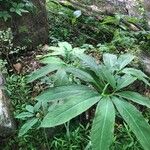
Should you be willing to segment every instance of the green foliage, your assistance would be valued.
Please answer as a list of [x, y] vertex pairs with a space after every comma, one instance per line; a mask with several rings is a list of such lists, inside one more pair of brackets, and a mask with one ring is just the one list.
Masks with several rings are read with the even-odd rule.
[[13, 75], [11, 76], [7, 76], [6, 79], [6, 90], [10, 99], [11, 99], [11, 105], [12, 103], [14, 110], [15, 108], [14, 114], [18, 114], [19, 113], [23, 111], [21, 110], [25, 110], [25, 106], [27, 103], [31, 103], [31, 97], [30, 92], [31, 94], [31, 89], [29, 85], [27, 85], [25, 77], [17, 75]]
[[56, 47], [52, 46], [48, 48], [49, 53], [45, 55], [40, 57], [41, 64], [42, 63], [47, 65], [38, 70], [34, 72], [29, 76], [28, 81], [29, 82], [33, 82], [33, 81], [42, 77], [50, 73], [54, 73], [51, 80], [53, 81], [55, 85], [69, 84], [69, 77], [66, 72], [66, 68], [74, 63], [74, 53], [82, 53], [86, 50], [85, 49], [77, 48], [72, 48], [72, 47], [69, 43], [65, 42], [60, 42], [59, 44], [58, 42], [58, 47]]
[[12, 32], [10, 28], [6, 29], [8, 30], [4, 30], [0, 31], [0, 49], [1, 53], [6, 55], [16, 53], [21, 49], [23, 50], [26, 48], [24, 47], [20, 48], [22, 47], [14, 47], [13, 42], [13, 36]]
[[134, 26], [134, 23], [138, 25], [134, 27], [138, 27], [140, 26], [142, 30], [144, 29], [143, 24], [143, 19], [140, 19], [117, 14], [113, 16], [104, 16], [100, 19], [97, 18], [92, 16], [85, 16], [83, 12], [79, 17], [75, 18], [74, 13], [76, 13], [78, 10], [71, 8], [66, 3], [66, 7], [60, 4], [56, 1], [47, 1], [47, 7], [48, 11], [49, 23], [51, 26], [50, 37], [51, 43], [56, 43], [60, 41], [67, 41], [71, 43], [75, 46], [81, 46], [86, 43], [92, 44], [95, 45], [99, 44], [104, 45], [109, 49], [109, 52], [119, 51], [120, 52], [121, 50], [136, 49], [137, 45], [136, 42], [140, 40], [134, 35], [130, 26]]
[[19, 46], [14, 46], [13, 41], [13, 36], [12, 32], [10, 28], [6, 29], [8, 30], [4, 30], [0, 31], [0, 55], [4, 62], [5, 60], [9, 66], [10, 65], [11, 67], [12, 63], [11, 65], [12, 62], [11, 62], [15, 57], [15, 61], [17, 57], [16, 57], [19, 52], [22, 51], [26, 50], [26, 46], [21, 47]]
[[66, 150], [70, 149], [73, 150], [80, 149], [84, 149], [88, 143], [89, 141], [89, 129], [90, 127], [88, 123], [87, 126], [84, 126], [80, 124], [79, 123], [78, 127], [74, 128], [76, 127], [70, 127], [69, 134], [70, 135], [66, 134], [59, 134], [53, 138], [52, 142], [51, 143], [51, 149], [53, 149], [62, 150], [60, 149]]
[[[90, 17], [84, 16], [80, 10], [73, 10], [68, 7], [64, 7], [54, 0], [49, 0], [47, 3], [49, 22], [51, 27], [50, 32], [50, 39], [53, 44], [59, 42], [57, 47], [52, 46], [47, 49], [48, 53], [39, 57], [40, 63], [44, 66], [28, 76], [28, 82], [25, 77], [13, 75], [7, 78], [7, 90], [14, 108], [14, 113], [17, 119], [20, 128], [19, 137], [15, 137], [6, 142], [6, 150], [12, 149], [18, 145], [19, 149], [52, 149], [63, 150], [87, 149], [126, 149], [136, 150], [149, 149], [149, 141], [150, 128], [148, 123], [149, 117], [149, 112], [145, 108], [150, 106], [150, 100], [137, 92], [139, 91], [134, 92], [131, 85], [138, 79], [149, 86], [149, 79], [144, 73], [139, 70], [133, 68], [128, 64], [133, 60], [133, 56], [127, 54], [119, 56], [108, 54], [103, 55], [103, 64], [97, 64], [101, 60], [83, 54], [87, 48], [90, 55], [99, 55], [99, 52], [112, 52], [117, 54], [126, 52], [137, 53], [140, 48], [145, 51], [149, 46], [149, 32], [144, 30], [144, 24], [141, 23], [141, 20], [120, 15], [110, 16], [106, 16], [100, 20], [94, 17]], [[90, 123], [93, 126], [87, 127], [79, 126], [74, 130], [66, 128], [66, 130], [56, 134], [54, 138], [49, 137], [45, 132], [45, 127], [53, 127], [62, 124], [68, 125], [68, 121], [71, 120], [70, 124], [74, 126], [73, 118], [92, 107], [96, 108], [95, 117], [93, 117], [94, 112], [92, 112]], [[6, 21], [13, 15], [20, 16], [30, 10], [34, 5], [28, 1], [16, 0], [7, 1], [0, 0], [3, 4], [4, 10], [0, 12], [0, 18]], [[14, 48], [12, 41], [13, 38], [10, 30], [5, 32], [0, 32], [1, 37], [0, 42], [1, 53], [7, 56], [11, 54], [17, 53], [20, 48]], [[43, 92], [33, 100], [31, 97], [37, 94], [37, 90], [31, 93], [31, 85], [26, 84], [37, 80], [45, 84], [42, 87]], [[124, 22], [137, 24], [141, 27], [143, 31], [132, 32], [128, 25]], [[144, 110], [143, 114], [146, 119], [144, 119], [140, 112], [134, 107], [134, 103], [144, 106]], [[69, 43], [60, 41], [67, 41], [76, 46], [82, 46], [82, 48], [73, 48]], [[19, 29], [19, 32], [28, 32], [24, 26]], [[0, 66], [4, 66], [5, 62], [1, 61], [2, 62]], [[143, 107], [139, 106], [141, 112]], [[42, 89], [37, 88], [38, 92]], [[89, 134], [91, 130], [91, 137]], [[122, 117], [125, 122], [121, 119]]]
[[[57, 126], [63, 124], [85, 111], [89, 109], [93, 105], [97, 104], [95, 116], [92, 127], [91, 133], [91, 137], [92, 145], [93, 149], [98, 150], [109, 149], [113, 141], [115, 120], [115, 116], [119, 113], [131, 129], [143, 147], [143, 148], [147, 150], [150, 148], [149, 142], [150, 127], [141, 114], [129, 101], [132, 101], [136, 103], [150, 108], [150, 100], [137, 93], [130, 91], [126, 91], [126, 87], [130, 88], [130, 85], [136, 81], [136, 80], [140, 80], [149, 85], [149, 79], [144, 73], [139, 70], [126, 67], [135, 57], [129, 54], [124, 54], [119, 57], [115, 55], [109, 54], [103, 54], [103, 64], [97, 64], [94, 58], [84, 54], [77, 51], [73, 55], [77, 60], [77, 57], [80, 61], [79, 65], [74, 65], [66, 66], [65, 70], [67, 74], [71, 75], [80, 80], [81, 85], [74, 80], [75, 83], [71, 85], [65, 85], [51, 88], [45, 91], [41, 94], [35, 98], [38, 102], [34, 107], [39, 109], [43, 108], [44, 113], [41, 118], [41, 122], [40, 127], [48, 128]], [[60, 50], [61, 44], [59, 48], [51, 48], [57, 50], [50, 54], [56, 55], [67, 56]], [[20, 135], [26, 134], [21, 128]], [[69, 44], [67, 48], [73, 49]], [[27, 115], [23, 113], [19, 115]], [[118, 113], [115, 112], [117, 108]], [[28, 130], [29, 128], [32, 126], [28, 126]]]
[[[47, 134], [48, 142], [50, 149], [67, 150], [70, 148], [74, 149], [72, 150], [80, 149], [84, 149], [89, 142], [90, 138], [90, 132], [91, 124], [90, 126], [88, 125], [85, 127], [71, 121], [70, 123], [69, 132], [69, 137], [67, 133], [66, 135], [66, 130], [64, 129], [59, 132], [57, 128], [54, 134], [54, 138], [48, 135]], [[6, 79], [7, 87], [9, 96], [14, 108], [14, 114], [17, 115], [22, 112], [27, 112], [27, 109], [30, 115], [31, 115], [33, 111], [33, 107], [29, 106], [32, 105], [36, 102], [30, 97], [32, 96], [31, 91], [31, 86], [27, 85], [25, 78], [25, 77], [16, 75], [18, 76], [12, 75], [14, 76], [8, 77]], [[45, 134], [42, 129], [36, 129], [38, 124], [34, 126], [33, 125], [32, 130], [31, 130], [22, 137], [17, 137], [17, 135], [12, 136], [7, 138], [6, 139], [1, 141], [1, 148], [5, 150], [9, 150], [12, 149], [17, 146], [17, 148], [22, 149], [31, 149], [35, 150], [41, 148], [49, 149], [47, 147], [47, 142], [45, 136]], [[134, 136], [128, 126], [124, 126], [120, 124], [116, 124], [115, 133], [114, 145], [112, 146], [112, 150], [115, 149], [126, 149], [128, 148], [136, 150], [142, 150], [142, 149]], [[24, 120], [16, 120], [19, 127], [24, 124]], [[148, 119], [149, 119], [149, 112], [145, 110], [144, 116]], [[38, 112], [36, 116], [39, 116]], [[49, 133], [49, 129], [47, 132]], [[89, 146], [91, 145], [90, 143]]]
[[92, 44], [95, 48], [97, 44], [98, 46], [98, 50], [100, 50], [100, 52], [118, 53], [123, 52], [129, 52], [135, 55], [142, 49], [143, 51], [148, 50], [150, 43], [148, 39], [149, 35], [149, 31], [147, 31], [145, 24], [144, 18], [129, 17], [129, 16], [117, 14], [113, 16], [103, 16], [99, 19], [95, 17], [91, 16], [85, 16], [83, 12], [78, 18], [74, 18], [74, 14], [76, 11], [75, 9], [71, 8], [66, 3], [66, 7], [62, 5], [56, 1], [52, 1], [50, 0], [48, 1], [47, 2], [47, 7], [48, 11], [49, 23], [51, 27], [50, 34], [50, 42], [53, 43], [57, 43], [60, 41], [67, 41], [71, 43], [75, 46], [81, 46], [86, 43]]
[[[94, 118], [92, 130], [91, 137], [92, 142], [93, 146], [92, 146], [94, 150], [98, 150], [107, 149], [109, 150], [110, 145], [112, 144], [113, 138], [114, 127], [115, 119], [115, 109], [112, 102], [111, 101], [109, 97], [104, 97], [106, 98], [102, 98], [97, 107], [95, 118]], [[110, 112], [111, 109], [111, 114]], [[100, 132], [97, 132], [98, 131]]]
[[27, 0], [20, 0], [22, 1], [18, 0], [0, 0], [1, 5], [0, 18], [0, 19], [4, 19], [4, 21], [8, 21], [6, 20], [10, 19], [13, 14], [18, 14], [16, 15], [22, 16], [22, 13], [28, 13], [31, 9], [33, 6], [32, 2], [31, 2]]
[[[44, 130], [46, 131], [40, 130], [34, 130], [28, 134], [23, 137], [19, 137], [19, 139], [16, 135], [16, 137], [7, 139], [4, 148], [4, 143], [2, 143], [1, 148], [3, 148], [3, 150], [7, 150], [12, 149], [17, 146], [17, 148], [27, 150], [36, 150], [40, 148], [41, 149], [43, 148], [47, 150], [63, 150], [61, 149], [66, 150], [70, 149], [73, 150], [80, 149], [84, 149], [88, 143], [89, 141], [89, 124], [86, 126], [84, 126], [80, 124], [74, 124], [74, 125], [69, 127], [69, 136], [66, 132], [66, 129], [64, 128], [60, 130], [62, 132], [55, 131], [55, 134], [52, 138], [51, 136], [49, 137], [50, 130]], [[47, 136], [47, 140], [46, 140], [45, 136]]]
[[5, 53], [8, 54], [11, 50], [13, 46], [12, 42], [13, 38], [13, 36], [10, 28], [9, 28], [6, 30], [0, 31], [0, 49], [1, 53]]
[[[49, 22], [51, 26], [50, 37], [52, 43], [56, 43], [59, 41], [66, 41], [70, 42], [76, 46], [80, 46], [86, 43], [94, 44], [98, 44], [100, 40], [101, 41], [103, 42], [110, 41], [111, 38], [112, 40], [114, 29], [115, 31], [116, 26], [113, 27], [109, 25], [105, 25], [101, 24], [103, 22], [98, 20], [94, 17], [88, 16], [90, 17], [85, 16], [78, 10], [70, 9], [69, 7], [65, 7], [56, 2], [50, 1], [47, 2], [47, 6], [48, 12]], [[113, 17], [111, 17], [115, 20], [117, 18]], [[61, 27], [60, 25], [61, 23]]]
[[6, 63], [6, 62], [1, 59], [0, 60], [0, 72], [2, 73], [6, 73], [7, 72], [5, 67]]
[[150, 37], [150, 32], [148, 31], [140, 31], [137, 33], [135, 33], [136, 38], [140, 40], [138, 40], [138, 45], [139, 45], [141, 50], [144, 51], [148, 52], [149, 54], [150, 39], [149, 41]]
[[101, 43], [97, 45], [99, 50], [99, 51], [104, 52], [114, 52], [112, 53], [129, 52], [135, 54], [140, 51], [140, 46], [138, 45], [137, 44], [138, 41], [132, 32], [129, 33], [129, 32], [121, 30], [122, 29], [119, 29], [114, 32], [114, 36], [111, 42], [112, 43], [107, 43], [101, 44]]
[[137, 150], [143, 150], [143, 149], [140, 145], [138, 141], [137, 142], [136, 138], [132, 132], [132, 131], [126, 123], [125, 122], [122, 124], [116, 124], [115, 129], [115, 134], [114, 143], [111, 147], [110, 149], [114, 150], [117, 149], [123, 149], [128, 150], [126, 149]]

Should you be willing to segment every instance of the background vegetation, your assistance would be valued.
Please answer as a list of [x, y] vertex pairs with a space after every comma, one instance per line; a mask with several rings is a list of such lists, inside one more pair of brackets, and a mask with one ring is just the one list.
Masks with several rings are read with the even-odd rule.
[[[85, 76], [81, 72], [77, 75], [76, 71], [68, 71], [62, 70], [57, 66], [62, 65], [74, 67], [85, 71], [78, 58], [74, 58], [74, 51], [81, 52], [93, 57], [97, 63], [104, 61], [102, 57], [104, 53], [112, 53], [118, 56], [125, 53], [129, 53], [135, 55], [135, 60], [127, 67], [132, 67], [143, 70], [142, 66], [139, 62], [139, 55], [143, 52], [149, 55], [150, 37], [150, 33], [145, 19], [140, 19], [119, 14], [104, 16], [100, 19], [93, 16], [87, 16], [82, 13], [82, 11], [70, 8], [60, 4], [55, 1], [47, 1], [46, 5], [48, 16], [48, 22], [50, 26], [49, 33], [49, 42], [43, 46], [41, 45], [35, 49], [30, 50], [26, 47], [14, 46], [12, 31], [9, 29], [5, 31], [0, 31], [0, 53], [1, 57], [0, 62], [0, 67], [6, 78], [6, 90], [13, 106], [13, 110], [17, 127], [15, 134], [0, 140], [0, 148], [7, 150], [13, 149], [24, 150], [36, 150], [40, 149], [53, 150], [64, 150], [91, 149], [91, 137], [90, 137], [93, 119], [96, 106], [93, 106], [85, 112], [64, 124], [54, 128], [38, 128], [47, 111], [47, 107], [44, 103], [40, 109], [35, 98], [35, 97], [50, 87], [69, 84], [73, 82], [79, 85], [81, 84], [89, 86], [89, 82]], [[123, 120], [117, 113], [118, 118], [114, 124], [115, 125], [113, 143], [109, 148], [113, 150], [142, 150], [143, 148], [133, 133], [130, 127]], [[20, 15], [20, 16], [33, 10], [34, 5], [29, 1], [12, 1], [0, 0], [4, 4], [1, 12], [0, 10], [0, 18], [6, 21], [10, 19], [12, 15]], [[148, 85], [143, 84], [138, 81], [131, 85], [127, 84], [127, 90], [131, 89], [131, 90], [136, 91], [145, 96], [149, 96], [149, 84], [144, 79], [140, 79], [147, 83]], [[136, 108], [142, 113], [148, 123], [150, 118], [150, 110], [144, 106], [142, 106], [135, 104]], [[23, 125], [30, 119], [34, 118], [32, 125], [22, 129]], [[54, 67], [50, 70], [46, 70], [46, 65], [51, 63]], [[45, 68], [40, 72], [32, 72], [40, 68]], [[87, 74], [91, 75], [91, 70], [86, 70]], [[112, 87], [108, 87], [108, 91], [112, 92]], [[36, 107], [38, 108], [34, 113], [33, 108]], [[109, 82], [107, 78], [104, 82]], [[149, 77], [145, 76], [148, 81]], [[52, 59], [48, 59], [47, 55]], [[68, 76], [68, 72], [72, 74]], [[62, 41], [65, 46], [62, 46]], [[94, 78], [98, 78], [96, 75]], [[23, 113], [22, 116], [19, 114]]]

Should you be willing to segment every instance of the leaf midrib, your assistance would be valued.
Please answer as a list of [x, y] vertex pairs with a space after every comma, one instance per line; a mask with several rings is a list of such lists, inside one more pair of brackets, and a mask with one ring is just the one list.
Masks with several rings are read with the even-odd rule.
[[72, 107], [67, 110], [62, 112], [61, 114], [57, 115], [57, 117], [61, 116], [62, 114], [68, 111], [74, 107], [82, 103], [86, 102], [88, 100], [95, 98], [100, 98], [100, 96], [93, 96], [95, 97], [90, 97], [87, 99], [83, 101], [81, 101], [81, 102], [74, 105], [73, 106], [73, 107]]
[[[81, 89], [79, 90], [78, 88], [77, 90], [67, 91], [67, 92], [72, 93], [73, 95], [77, 95], [77, 94], [83, 94], [83, 93], [91, 91], [91, 89], [83, 90]], [[35, 98], [40, 101], [40, 100], [43, 100], [43, 98], [42, 97], [45, 95], [50, 92], [44, 93]], [[66, 91], [62, 91], [62, 92], [57, 92], [55, 94], [53, 94], [53, 97], [55, 97], [57, 95], [65, 94], [66, 93]], [[46, 98], [45, 98], [46, 100], [45, 101], [48, 101], [48, 99], [47, 98], [48, 96], [46, 96]], [[55, 98], [53, 100], [55, 100], [55, 99], [60, 99], [60, 98]], [[92, 91], [92, 92], [95, 92], [96, 95], [96, 92], [95, 91]], [[72, 95], [69, 95], [72, 96]], [[55, 95], [55, 96], [54, 95]], [[68, 97], [68, 96], [67, 96]], [[62, 99], [63, 99], [63, 98]]]
[[[88, 100], [95, 98], [99, 98], [100, 99], [102, 97], [98, 96], [93, 96], [95, 97], [90, 97], [87, 99], [83, 101], [81, 101], [81, 102], [74, 105], [72, 105], [74, 106], [70, 108], [66, 110], [65, 110], [60, 114], [56, 116], [53, 117], [60, 117], [63, 113], [67, 112], [72, 109], [72, 108], [77, 106], [81, 104], [82, 103], [86, 102]], [[98, 100], [97, 99], [97, 101], [98, 101]], [[96, 102], [95, 101], [95, 103], [96, 103]]]
[[147, 139], [144, 135], [140, 128], [139, 127], [136, 123], [136, 122], [130, 113], [131, 112], [127, 112], [129, 111], [124, 107], [124, 109], [129, 115], [132, 119], [135, 124], [143, 136], [145, 140], [146, 138], [147, 143], [148, 143]]
[[104, 122], [102, 128], [102, 133], [100, 139], [100, 150], [101, 150], [102, 142], [103, 135], [104, 131], [104, 129], [106, 122], [106, 117], [108, 113], [108, 100], [107, 103], [106, 108], [107, 108], [105, 112]]

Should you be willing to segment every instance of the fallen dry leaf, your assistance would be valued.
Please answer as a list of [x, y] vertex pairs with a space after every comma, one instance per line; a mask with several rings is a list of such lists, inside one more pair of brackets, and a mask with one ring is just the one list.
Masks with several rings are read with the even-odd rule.
[[17, 64], [13, 64], [14, 69], [16, 70], [18, 74], [21, 72], [22, 68], [22, 64], [20, 63], [15, 63]]

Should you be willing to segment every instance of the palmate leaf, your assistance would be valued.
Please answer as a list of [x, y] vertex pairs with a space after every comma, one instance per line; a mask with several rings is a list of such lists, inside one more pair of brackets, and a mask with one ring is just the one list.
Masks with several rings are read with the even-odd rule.
[[76, 77], [83, 81], [90, 83], [92, 85], [97, 89], [102, 91], [103, 85], [103, 83], [99, 81], [99, 76], [97, 76], [94, 72], [90, 70], [91, 71], [87, 72], [81, 69], [72, 67], [71, 68], [67, 67], [66, 72], [72, 73], [74, 77]]
[[85, 111], [93, 105], [100, 100], [101, 97], [100, 97], [98, 93], [92, 92], [88, 92], [90, 93], [86, 93], [75, 96], [73, 96], [65, 100], [60, 105], [56, 106], [54, 110], [49, 112], [44, 118], [41, 124], [41, 127], [53, 127], [62, 124], [79, 115], [80, 114]]
[[84, 65], [83, 65], [84, 67], [89, 68], [89, 70], [93, 71], [101, 80], [101, 81], [105, 80], [110, 83], [111, 86], [115, 88], [116, 86], [116, 84], [115, 79], [110, 70], [108, 70], [108, 68], [102, 65], [98, 65], [96, 62], [96, 60], [92, 57], [85, 54], [81, 54], [76, 56], [82, 61]]
[[116, 93], [116, 95], [121, 96], [121, 97], [132, 101], [141, 105], [146, 106], [149, 108], [150, 108], [150, 99], [146, 97], [145, 97], [140, 94], [136, 92], [128, 91], [124, 91]]
[[[81, 60], [82, 64], [81, 63], [82, 68], [86, 68], [87, 69], [88, 67], [88, 71], [91, 72], [91, 76], [95, 79], [97, 78], [96, 82], [97, 81], [100, 83], [101, 86], [103, 81], [104, 81], [104, 77], [101, 70], [102, 66], [98, 64], [97, 64], [96, 60], [92, 57], [85, 54], [81, 54], [76, 56]], [[101, 84], [99, 81], [100, 78], [101, 82]], [[93, 70], [93, 74], [92, 72]]]
[[149, 150], [150, 148], [150, 126], [146, 121], [140, 112], [131, 104], [122, 100], [117, 98], [118, 97], [112, 97], [112, 99], [117, 109], [123, 118], [129, 126], [134, 133], [141, 144], [145, 150]]
[[102, 98], [97, 107], [94, 120], [93, 122], [91, 135], [92, 143], [93, 150], [109, 150], [109, 148], [113, 141], [113, 136], [115, 121], [115, 109], [112, 102], [109, 97], [104, 97], [106, 98]]
[[39, 69], [35, 71], [31, 74], [28, 76], [28, 83], [32, 82], [42, 77], [43, 76], [44, 76], [51, 72], [58, 70], [60, 67], [61, 69], [61, 65], [54, 64], [56, 65], [52, 64], [54, 65], [49, 64], [45, 66], [40, 69]]
[[67, 86], [63, 86], [51, 88], [45, 91], [41, 94], [35, 98], [35, 99], [39, 101], [43, 101], [48, 102], [54, 100], [62, 100], [68, 97], [72, 96], [76, 96], [82, 93], [82, 94], [88, 92], [86, 93], [90, 92], [94, 92], [96, 91], [86, 86], [79, 85], [81, 86], [75, 85], [69, 85]]

